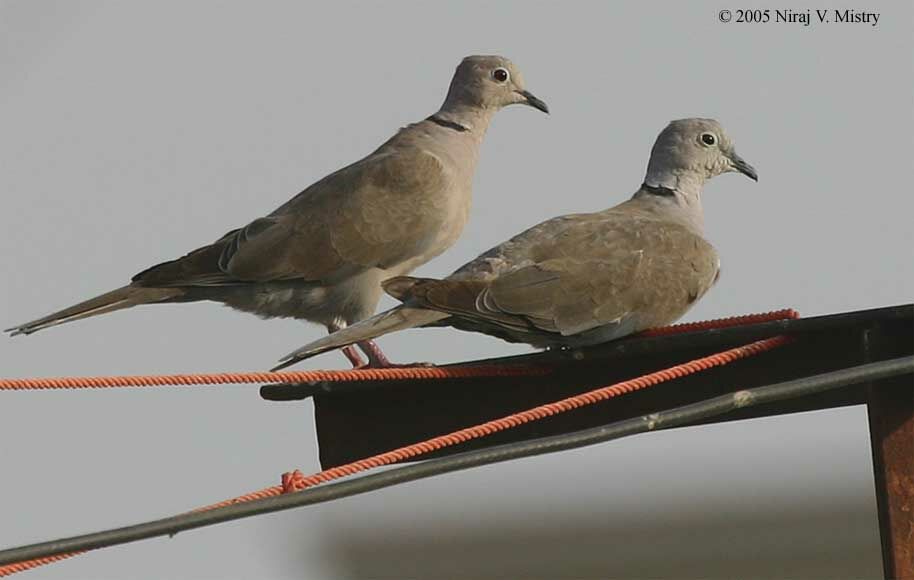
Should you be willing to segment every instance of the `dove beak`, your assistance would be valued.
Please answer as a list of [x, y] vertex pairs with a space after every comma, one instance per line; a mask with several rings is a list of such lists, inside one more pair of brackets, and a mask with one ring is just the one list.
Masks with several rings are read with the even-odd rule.
[[546, 103], [528, 91], [524, 90], [525, 91], [517, 91], [524, 99], [523, 103], [527, 105], [537, 109], [545, 113], [549, 114], [549, 109]]
[[758, 174], [754, 167], [753, 167], [742, 158], [734, 152], [728, 156], [730, 160], [733, 170], [737, 171], [757, 182], [758, 180]]

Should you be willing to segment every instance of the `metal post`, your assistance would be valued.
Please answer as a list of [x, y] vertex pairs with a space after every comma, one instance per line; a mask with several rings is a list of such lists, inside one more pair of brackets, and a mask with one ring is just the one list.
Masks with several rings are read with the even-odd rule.
[[914, 579], [914, 385], [909, 375], [882, 381], [869, 388], [868, 411], [879, 525], [882, 549], [884, 573], [886, 579]]

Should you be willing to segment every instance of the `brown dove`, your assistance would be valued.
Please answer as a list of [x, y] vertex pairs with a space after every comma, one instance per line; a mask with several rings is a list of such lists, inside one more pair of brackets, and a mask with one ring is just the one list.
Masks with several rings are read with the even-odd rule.
[[586, 346], [611, 340], [677, 320], [710, 289], [719, 276], [719, 255], [703, 235], [702, 189], [706, 180], [726, 172], [740, 172], [757, 181], [757, 171], [736, 154], [732, 141], [716, 120], [693, 118], [673, 121], [660, 133], [654, 145], [643, 184], [628, 201], [599, 212], [567, 215], [544, 221], [479, 256], [442, 280], [398, 276], [383, 283], [384, 289], [403, 304], [312, 343], [283, 358], [279, 369], [320, 353], [399, 330], [425, 326], [447, 326], [479, 332], [541, 348]]
[[[509, 60], [499, 56], [469, 56], [458, 65], [442, 107], [430, 117], [402, 128], [370, 155], [319, 180], [274, 211], [176, 260], [155, 265], [134, 276], [130, 284], [33, 321], [6, 330], [14, 335], [28, 334], [56, 325], [143, 304], [211, 300], [266, 318], [288, 317], [320, 323], [331, 333], [373, 314], [382, 293], [381, 281], [407, 273], [443, 252], [457, 240], [467, 220], [480, 146], [493, 114], [509, 104], [525, 104], [548, 113], [546, 104], [526, 90], [520, 70]], [[375, 367], [390, 364], [374, 343], [367, 340], [358, 344]], [[363, 364], [358, 352], [350, 346], [343, 351], [355, 366]]]

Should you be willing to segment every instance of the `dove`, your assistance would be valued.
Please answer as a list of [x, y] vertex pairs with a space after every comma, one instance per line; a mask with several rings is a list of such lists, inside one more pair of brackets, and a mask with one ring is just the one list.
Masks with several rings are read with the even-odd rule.
[[[7, 329], [12, 335], [28, 334], [60, 324], [144, 304], [213, 301], [266, 318], [296, 318], [320, 324], [333, 333], [373, 314], [382, 295], [381, 281], [403, 275], [445, 251], [458, 239], [468, 219], [473, 179], [483, 138], [494, 114], [507, 105], [524, 104], [548, 113], [547, 105], [527, 90], [520, 70], [509, 60], [500, 56], [468, 56], [459, 63], [442, 106], [433, 115], [403, 128], [369, 155], [317, 181], [271, 213], [177, 259], [157, 264], [135, 275], [129, 284], [36, 320]], [[373, 367], [391, 364], [374, 342], [366, 341], [358, 344]], [[343, 351], [354, 367], [366, 364], [352, 346]]]
[[484, 253], [442, 280], [397, 276], [383, 282], [384, 290], [403, 303], [305, 346], [282, 358], [277, 370], [326, 351], [409, 328], [443, 326], [487, 334], [509, 341], [541, 348], [580, 347], [614, 340], [650, 328], [670, 324], [687, 312], [717, 281], [721, 267], [717, 251], [703, 236], [702, 190], [706, 181], [726, 172], [738, 172], [758, 181], [757, 171], [737, 154], [732, 141], [716, 120], [693, 118], [672, 121], [656, 138], [642, 186], [626, 201], [602, 211], [561, 216], [542, 222]]

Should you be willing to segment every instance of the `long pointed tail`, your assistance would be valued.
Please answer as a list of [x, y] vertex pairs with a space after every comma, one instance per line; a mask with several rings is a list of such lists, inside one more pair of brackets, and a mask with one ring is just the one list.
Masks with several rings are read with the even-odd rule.
[[24, 334], [30, 334], [53, 326], [142, 304], [158, 302], [179, 296], [184, 292], [179, 288], [150, 288], [128, 285], [100, 295], [49, 315], [5, 330], [13, 336]]
[[399, 306], [359, 322], [306, 345], [299, 349], [281, 358], [280, 364], [270, 370], [277, 371], [324, 352], [375, 338], [393, 332], [423, 326], [447, 318], [448, 314], [437, 311], [405, 306]]

